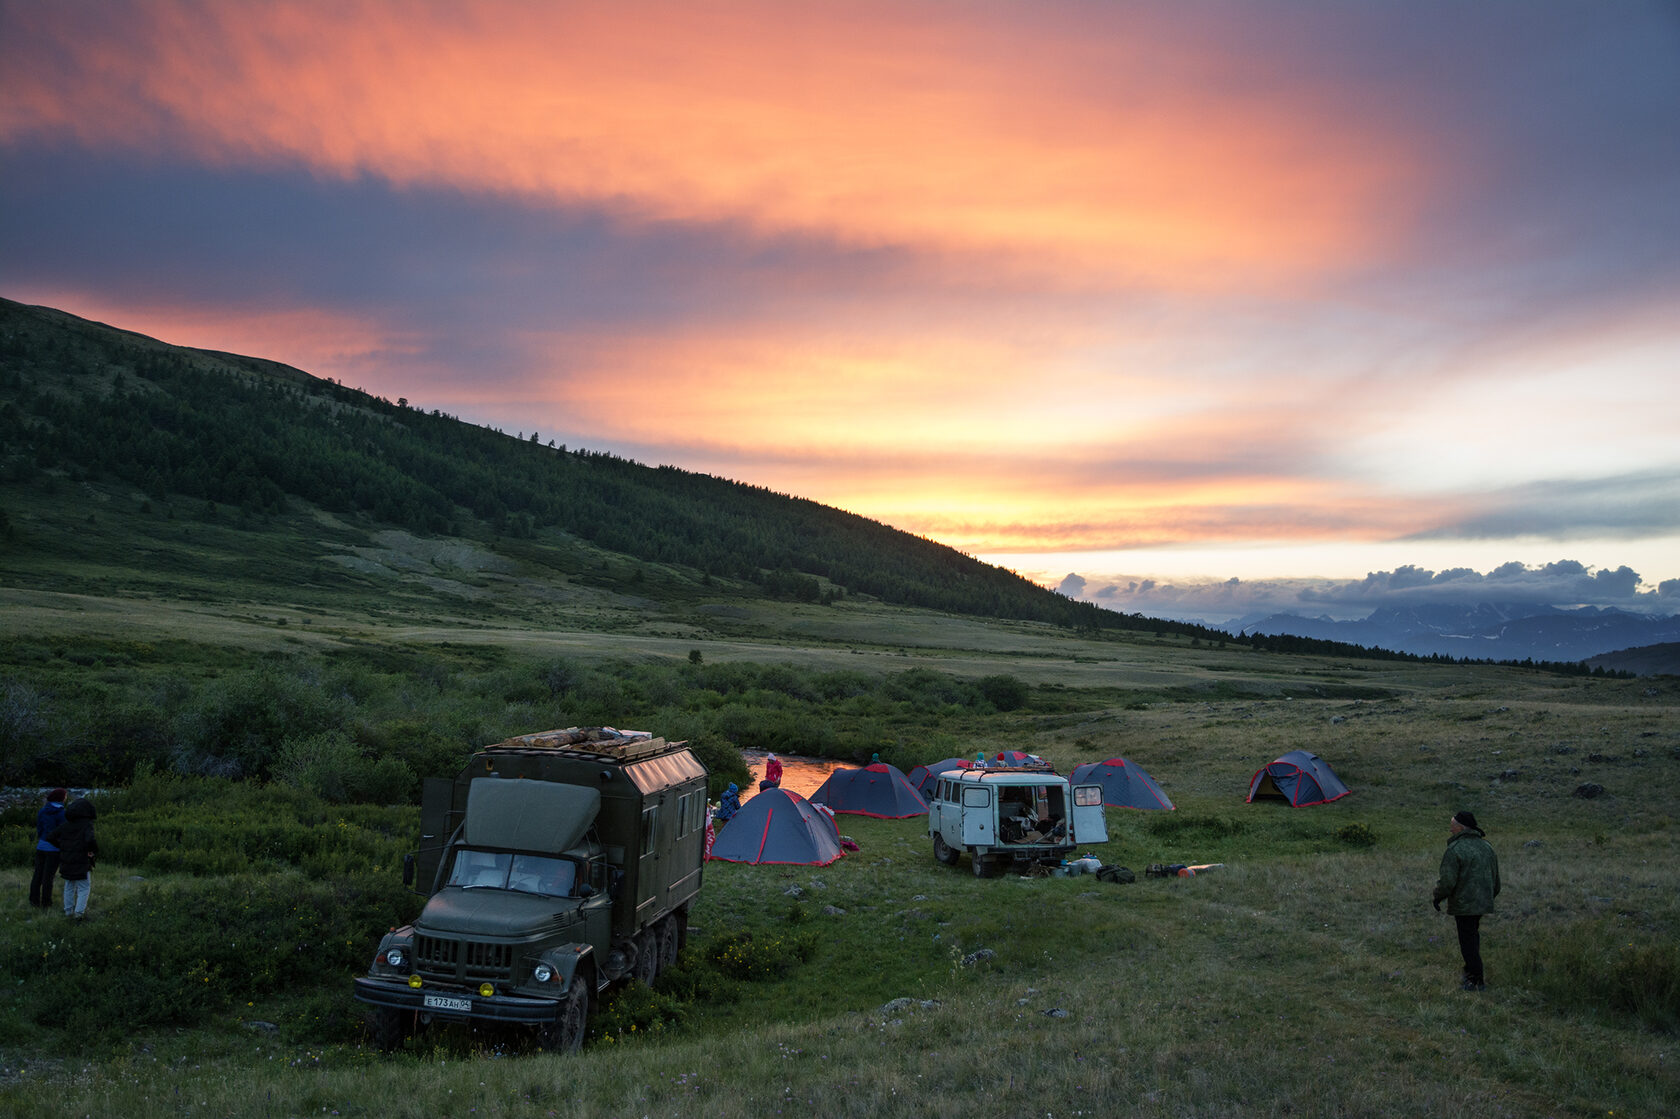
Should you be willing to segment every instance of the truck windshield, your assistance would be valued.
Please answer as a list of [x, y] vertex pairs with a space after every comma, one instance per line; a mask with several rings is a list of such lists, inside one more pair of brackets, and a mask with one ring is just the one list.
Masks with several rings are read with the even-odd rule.
[[558, 857], [467, 849], [460, 852], [456, 859], [448, 884], [468, 888], [497, 888], [547, 896], [570, 897], [576, 882], [577, 864], [571, 860]]

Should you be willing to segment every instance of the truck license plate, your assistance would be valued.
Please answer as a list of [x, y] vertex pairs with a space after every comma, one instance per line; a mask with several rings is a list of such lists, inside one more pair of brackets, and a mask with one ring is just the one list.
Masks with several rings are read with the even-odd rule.
[[471, 999], [429, 994], [423, 997], [423, 1005], [428, 1008], [460, 1012], [470, 1012], [472, 1008]]

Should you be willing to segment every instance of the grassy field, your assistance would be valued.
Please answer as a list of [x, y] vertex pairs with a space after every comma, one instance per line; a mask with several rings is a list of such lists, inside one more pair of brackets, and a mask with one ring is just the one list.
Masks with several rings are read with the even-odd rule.
[[[971, 737], [976, 749], [1024, 739], [1059, 766], [1120, 752], [1150, 769], [1179, 805], [1171, 815], [1111, 811], [1111, 842], [1094, 852], [1106, 863], [1224, 862], [1201, 877], [1110, 885], [1091, 878], [982, 880], [935, 864], [920, 823], [845, 819], [862, 850], [826, 869], [711, 866], [691, 954], [718, 937], [750, 934], [773, 954], [810, 953], [786, 974], [697, 999], [663, 994], [606, 1018], [620, 1026], [571, 1060], [523, 1052], [517, 1040], [441, 1035], [388, 1059], [333, 1031], [312, 1043], [306, 1022], [276, 1035], [248, 1025], [296, 1012], [257, 1002], [184, 1033], [151, 1029], [87, 1054], [71, 1039], [9, 1023], [0, 1107], [29, 1115], [768, 1115], [1673, 1115], [1680, 1106], [1675, 1046], [1680, 993], [1675, 812], [1680, 746], [1674, 681], [1560, 680], [1507, 670], [1410, 666], [1368, 674], [1321, 662], [1296, 662], [1274, 698], [1097, 702], [1087, 708], [999, 715]], [[1484, 931], [1491, 989], [1480, 996], [1459, 992], [1452, 923], [1426, 904], [1450, 811], [1474, 808], [1502, 857], [1506, 889]], [[1249, 773], [1278, 753], [1298, 746], [1329, 758], [1355, 793], [1334, 805], [1298, 810], [1242, 803]], [[8, 870], [7, 952], [15, 953], [37, 928], [56, 939], [87, 935], [24, 908], [22, 869]], [[102, 866], [94, 908], [120, 909], [125, 895], [169, 880]], [[1316, 698], [1310, 693], [1354, 684], [1388, 691], [1386, 699]], [[1352, 823], [1371, 832], [1370, 847], [1343, 837]], [[1591, 800], [1571, 795], [1586, 781], [1605, 789]], [[1193, 667], [1182, 686], [1203, 686]]]
[[[764, 1116], [1669, 1116], [1680, 1114], [1680, 680], [1562, 677], [1510, 668], [1277, 655], [1163, 632], [1085, 633], [886, 607], [857, 596], [827, 607], [782, 602], [573, 544], [566, 564], [510, 541], [448, 546], [304, 512], [276, 527], [65, 484], [7, 497], [14, 540], [0, 551], [0, 722], [10, 766], [52, 766], [73, 749], [138, 767], [135, 787], [100, 794], [103, 860], [85, 925], [25, 906], [30, 805], [0, 815], [0, 1116]], [[1174, 813], [1109, 812], [1111, 841], [1091, 853], [1141, 873], [1130, 886], [1082, 878], [981, 880], [935, 863], [921, 822], [842, 818], [861, 850], [824, 869], [710, 866], [690, 946], [675, 972], [604, 1007], [586, 1050], [571, 1059], [531, 1053], [520, 1037], [439, 1031], [386, 1058], [363, 1044], [348, 986], [382, 929], [413, 912], [393, 867], [414, 841], [418, 811], [377, 793], [449, 768], [485, 740], [587, 719], [730, 744], [916, 761], [1023, 745], [1063, 768], [1120, 753], [1149, 770], [1179, 805]], [[1452, 923], [1427, 905], [1451, 811], [1474, 809], [1501, 858], [1506, 888], [1484, 931], [1490, 990], [1461, 993]], [[1250, 774], [1296, 747], [1325, 757], [1355, 793], [1318, 809], [1244, 804]], [[1002, 674], [1027, 683], [1025, 705], [1004, 711], [976, 697], [975, 683]], [[1144, 879], [1154, 862], [1224, 863], [1196, 879]], [[752, 975], [720, 971], [723, 946], [749, 951]], [[163, 772], [208, 773], [243, 762], [244, 782]]]

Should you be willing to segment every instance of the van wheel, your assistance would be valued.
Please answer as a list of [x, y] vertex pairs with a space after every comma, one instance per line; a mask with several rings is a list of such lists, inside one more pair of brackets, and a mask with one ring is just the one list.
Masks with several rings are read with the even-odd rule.
[[942, 835], [936, 834], [932, 839], [934, 856], [939, 863], [949, 866], [955, 866], [960, 860], [961, 852], [957, 849], [952, 847], [943, 839]]
[[581, 1048], [587, 1025], [589, 1004], [587, 975], [580, 973], [574, 976], [566, 998], [552, 1022], [541, 1027], [538, 1039], [541, 1048], [555, 1052], [576, 1052]]
[[404, 1023], [405, 1013], [394, 1008], [376, 1007], [368, 1010], [365, 1016], [365, 1022], [373, 1043], [379, 1049], [386, 1052], [393, 1051], [401, 1046], [407, 1034]]
[[977, 854], [972, 854], [971, 858], [973, 873], [978, 878], [989, 878], [997, 876], [1001, 871], [1001, 864], [999, 860]]

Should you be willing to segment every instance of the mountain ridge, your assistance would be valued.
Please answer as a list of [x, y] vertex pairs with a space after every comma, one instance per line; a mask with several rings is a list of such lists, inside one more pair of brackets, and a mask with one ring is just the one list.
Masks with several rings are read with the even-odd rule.
[[1442, 604], [1378, 608], [1362, 619], [1346, 621], [1281, 613], [1239, 623], [1243, 632], [1285, 635], [1383, 648], [1413, 655], [1510, 661], [1579, 662], [1622, 650], [1680, 641], [1680, 615], [1660, 616], [1637, 614], [1610, 607], [1567, 608], [1520, 603], [1482, 602], [1470, 605]]
[[865, 517], [760, 487], [667, 466], [648, 466], [604, 452], [540, 443], [373, 395], [268, 359], [183, 347], [60, 311], [0, 299], [0, 492], [59, 478], [81, 485], [122, 485], [174, 516], [187, 513], [257, 525], [305, 506], [331, 516], [428, 535], [568, 550], [567, 540], [644, 564], [679, 565], [706, 579], [749, 585], [765, 595], [819, 603], [850, 594], [893, 604], [1090, 630], [1147, 628], [1214, 636], [1206, 627], [1124, 615], [1062, 595], [996, 566]]

